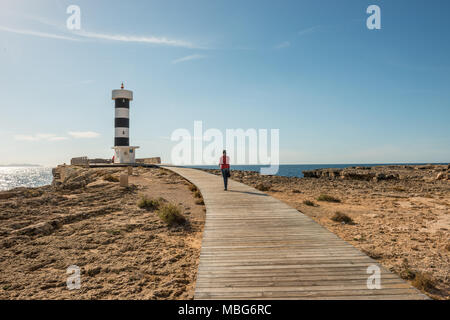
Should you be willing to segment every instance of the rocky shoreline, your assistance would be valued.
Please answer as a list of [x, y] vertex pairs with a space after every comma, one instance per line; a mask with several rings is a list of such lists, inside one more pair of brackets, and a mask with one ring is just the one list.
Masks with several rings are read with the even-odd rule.
[[319, 178], [342, 179], [353, 180], [372, 181], [376, 182], [386, 180], [422, 180], [426, 181], [443, 180], [450, 180], [450, 165], [422, 165], [418, 166], [410, 165], [389, 165], [387, 166], [361, 167], [352, 167], [340, 169], [333, 168], [327, 169], [306, 170], [302, 172], [305, 178]]
[[[285, 202], [311, 218], [378, 261], [387, 268], [396, 273], [434, 299], [450, 299], [450, 165], [391, 165], [389, 166], [355, 167], [340, 169], [323, 169], [304, 171], [304, 178], [272, 176], [261, 176], [258, 172], [232, 170], [232, 179], [254, 187], [271, 195]], [[220, 170], [205, 170], [220, 175]]]

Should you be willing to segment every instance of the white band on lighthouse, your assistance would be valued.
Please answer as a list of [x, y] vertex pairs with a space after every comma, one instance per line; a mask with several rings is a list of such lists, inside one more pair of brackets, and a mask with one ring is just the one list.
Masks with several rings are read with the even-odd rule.
[[128, 138], [129, 136], [129, 128], [122, 128], [118, 127], [120, 128], [115, 128], [115, 137], [120, 138]]
[[131, 101], [132, 99], [133, 101], [133, 92], [128, 90], [124, 90], [122, 89], [120, 90], [113, 90], [112, 93], [112, 99], [115, 100], [121, 98], [127, 99]]
[[115, 117], [118, 118], [129, 118], [129, 108], [115, 108]]

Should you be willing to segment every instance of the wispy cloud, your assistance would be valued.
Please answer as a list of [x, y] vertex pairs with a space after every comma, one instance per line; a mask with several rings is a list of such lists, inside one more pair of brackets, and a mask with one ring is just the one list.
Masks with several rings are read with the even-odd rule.
[[47, 26], [51, 27], [58, 31], [57, 33], [51, 33], [43, 32], [27, 29], [22, 29], [5, 26], [0, 26], [0, 31], [45, 38], [50, 38], [60, 40], [80, 41], [95, 40], [100, 40], [133, 43], [144, 43], [163, 46], [167, 46], [202, 49], [202, 47], [196, 45], [191, 42], [182, 40], [169, 38], [161, 36], [141, 35], [132, 35], [116, 34], [92, 32], [84, 30], [80, 30], [68, 31], [62, 24], [54, 22], [42, 17], [20, 14], [19, 17]]
[[76, 41], [80, 41], [81, 40], [72, 37], [61, 35], [36, 31], [24, 29], [19, 29], [6, 27], [4, 26], [0, 26], [0, 31], [2, 31], [19, 34], [44, 38], [48, 38], [62, 40]]
[[22, 141], [61, 141], [69, 139], [67, 137], [59, 136], [52, 134], [36, 134], [34, 135], [16, 135], [14, 136], [15, 140]]
[[285, 41], [281, 43], [280, 43], [275, 46], [275, 49], [281, 49], [286, 48], [291, 46], [291, 43], [289, 41]]
[[190, 48], [195, 48], [196, 46], [189, 42], [181, 40], [174, 39], [170, 39], [165, 37], [145, 36], [127, 35], [111, 34], [99, 33], [83, 31], [78, 31], [73, 33], [82, 37], [92, 39], [103, 40], [123, 42], [142, 43], [146, 43], [150, 44], [170, 46]]
[[32, 142], [43, 141], [60, 141], [69, 140], [70, 138], [81, 139], [87, 139], [96, 138], [100, 136], [100, 134], [96, 132], [90, 131], [72, 131], [68, 133], [69, 137], [67, 136], [59, 136], [55, 134], [42, 133], [34, 134], [24, 134], [14, 135], [14, 139], [18, 141], [28, 141]]
[[319, 30], [321, 26], [314, 26], [309, 28], [308, 28], [298, 31], [297, 35], [301, 36], [313, 33], [314, 32]]
[[206, 56], [205, 55], [195, 54], [193, 55], [191, 55], [180, 58], [172, 61], [172, 64], [176, 64], [193, 60], [197, 60], [206, 58]]
[[100, 136], [100, 134], [96, 132], [90, 131], [81, 131], [83, 132], [77, 131], [75, 132], [73, 131], [67, 133], [74, 138], [80, 139], [87, 139], [96, 138]]

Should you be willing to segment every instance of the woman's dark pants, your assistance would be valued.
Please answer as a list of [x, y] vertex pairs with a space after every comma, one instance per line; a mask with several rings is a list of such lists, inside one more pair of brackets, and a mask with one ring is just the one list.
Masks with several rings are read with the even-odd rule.
[[229, 169], [222, 169], [222, 174], [224, 182], [224, 187], [226, 191], [227, 189], [228, 181], [228, 177]]

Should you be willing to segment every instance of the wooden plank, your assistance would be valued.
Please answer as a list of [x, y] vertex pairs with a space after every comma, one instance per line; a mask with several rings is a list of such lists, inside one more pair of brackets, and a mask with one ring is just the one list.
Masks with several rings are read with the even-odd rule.
[[[207, 212], [195, 292], [195, 299], [426, 299], [427, 297], [394, 274], [383, 268], [375, 261], [315, 222], [308, 217], [280, 201], [246, 185], [230, 180], [229, 185], [230, 191], [223, 191], [222, 178], [196, 169], [164, 166], [165, 168], [176, 172], [197, 186], [203, 196]], [[367, 284], [368, 275], [367, 268], [374, 265], [380, 267], [381, 289], [368, 289]]]

